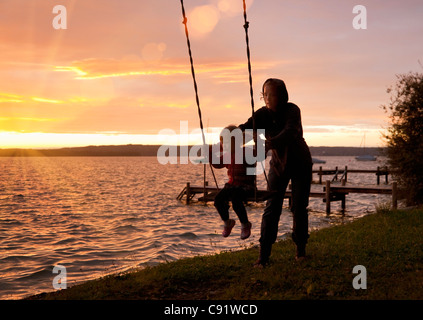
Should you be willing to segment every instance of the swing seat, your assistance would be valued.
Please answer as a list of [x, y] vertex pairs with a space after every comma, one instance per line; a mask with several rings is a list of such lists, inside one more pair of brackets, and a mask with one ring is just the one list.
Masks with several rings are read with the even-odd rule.
[[[192, 186], [187, 182], [187, 186], [181, 191], [177, 197], [178, 200], [182, 200], [185, 195], [188, 203], [197, 195], [203, 195], [198, 198], [198, 201], [203, 202], [210, 202], [214, 201], [215, 197], [219, 191], [219, 189], [215, 187], [209, 186]], [[268, 190], [263, 190], [257, 189], [256, 194], [246, 198], [246, 202], [262, 202], [268, 200], [272, 196], [273, 192]], [[290, 197], [290, 193], [287, 190], [285, 197]]]

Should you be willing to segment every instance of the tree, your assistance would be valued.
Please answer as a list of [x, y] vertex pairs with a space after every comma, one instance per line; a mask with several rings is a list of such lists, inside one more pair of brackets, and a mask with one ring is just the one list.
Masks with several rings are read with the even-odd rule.
[[397, 75], [397, 82], [394, 88], [389, 88], [387, 92], [392, 94], [390, 104], [381, 107], [389, 114], [390, 124], [384, 137], [387, 143], [387, 151], [388, 163], [400, 187], [404, 189], [408, 205], [423, 203], [423, 73], [411, 73], [405, 74]]

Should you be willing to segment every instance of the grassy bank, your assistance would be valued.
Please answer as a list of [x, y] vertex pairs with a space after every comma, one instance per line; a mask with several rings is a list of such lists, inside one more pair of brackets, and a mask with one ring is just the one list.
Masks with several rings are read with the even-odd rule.
[[[251, 268], [259, 253], [257, 248], [178, 260], [153, 267], [98, 279], [57, 292], [30, 297], [34, 299], [238, 299], [409, 299], [423, 299], [423, 209], [410, 211], [390, 211], [366, 216], [349, 224], [331, 227], [311, 233], [307, 250], [308, 258], [300, 262], [294, 259], [295, 248], [291, 240], [284, 240], [274, 245], [270, 266], [264, 269]], [[365, 266], [367, 273], [367, 289], [353, 289], [352, 282], [357, 275], [352, 273], [355, 265]]]

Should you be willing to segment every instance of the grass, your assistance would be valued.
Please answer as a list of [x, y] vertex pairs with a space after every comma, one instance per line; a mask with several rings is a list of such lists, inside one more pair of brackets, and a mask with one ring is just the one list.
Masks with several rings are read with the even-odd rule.
[[[284, 240], [276, 243], [273, 248], [270, 265], [263, 269], [251, 268], [258, 255], [258, 248], [183, 259], [116, 275], [108, 276], [71, 287], [65, 290], [33, 296], [28, 299], [169, 299], [183, 300], [212, 299], [224, 300], [229, 299], [243, 300], [280, 299], [367, 299], [371, 300], [388, 299], [423, 299], [423, 210], [414, 210], [406, 211], [393, 211], [383, 210], [378, 213], [366, 216], [348, 224], [326, 228], [311, 233], [307, 249], [307, 260], [297, 262], [294, 258], [295, 248], [292, 240]], [[355, 265], [363, 265], [367, 272], [367, 289], [354, 289], [352, 283], [357, 274], [352, 274]]]

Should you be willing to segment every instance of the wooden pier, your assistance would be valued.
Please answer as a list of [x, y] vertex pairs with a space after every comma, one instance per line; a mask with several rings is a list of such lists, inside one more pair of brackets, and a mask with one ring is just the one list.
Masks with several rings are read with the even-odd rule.
[[[330, 197], [331, 194], [336, 194], [342, 198], [342, 210], [345, 210], [346, 205], [345, 202], [345, 196], [351, 193], [378, 194], [383, 194], [392, 195], [392, 208], [396, 210], [398, 206], [399, 192], [398, 194], [397, 182], [393, 182], [392, 185], [387, 186], [383, 187], [359, 186], [331, 185], [331, 183], [328, 179], [324, 187], [324, 191], [327, 197]], [[330, 214], [331, 208], [330, 201], [326, 201], [326, 213]]]
[[[341, 201], [341, 208], [343, 212], [346, 208], [346, 195], [353, 193], [380, 194], [385, 194], [392, 195], [392, 208], [395, 209], [397, 208], [399, 196], [398, 195], [397, 183], [393, 181], [392, 185], [379, 187], [359, 186], [332, 185], [330, 180], [327, 180], [323, 188], [323, 192], [310, 192], [310, 198], [321, 198], [326, 204], [326, 213], [330, 215], [331, 209], [331, 203], [337, 201]], [[185, 196], [186, 204], [191, 202], [196, 195], [201, 195], [197, 200], [205, 203], [213, 201], [219, 190], [218, 188], [209, 186], [207, 184], [204, 186], [192, 186], [189, 182], [186, 185], [176, 198], [182, 201]], [[262, 202], [267, 200], [272, 195], [271, 191], [258, 189], [254, 196], [247, 198], [246, 202]], [[287, 189], [284, 198], [288, 198], [291, 205], [292, 194], [291, 190]]]
[[350, 169], [346, 165], [344, 169], [336, 167], [335, 169], [323, 169], [321, 165], [318, 170], [313, 170], [312, 172], [317, 174], [319, 178], [318, 183], [323, 185], [323, 176], [329, 175], [333, 176], [331, 182], [344, 180], [346, 184], [348, 177], [348, 173], [365, 173], [370, 174], [374, 173], [376, 176], [376, 181], [377, 185], [380, 185], [380, 177], [383, 176], [385, 177], [385, 184], [388, 184], [388, 175], [392, 173], [386, 168], [381, 168], [379, 167], [375, 170]]

